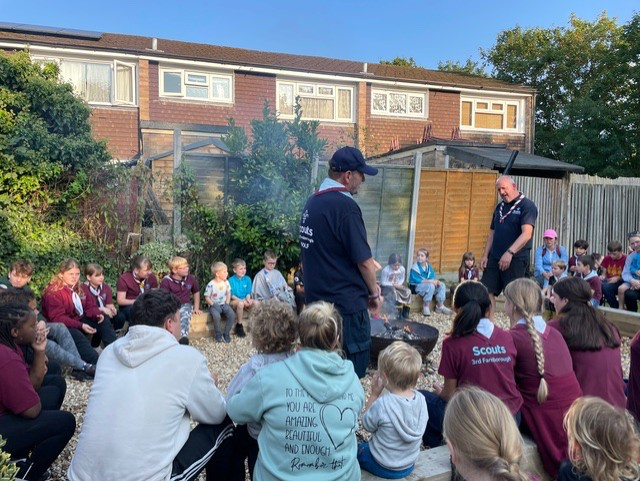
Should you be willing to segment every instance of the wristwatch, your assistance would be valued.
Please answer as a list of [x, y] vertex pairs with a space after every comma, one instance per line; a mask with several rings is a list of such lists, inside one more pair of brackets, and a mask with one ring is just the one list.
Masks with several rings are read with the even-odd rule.
[[515, 254], [511, 249], [507, 249], [507, 252], [513, 256], [515, 256]]

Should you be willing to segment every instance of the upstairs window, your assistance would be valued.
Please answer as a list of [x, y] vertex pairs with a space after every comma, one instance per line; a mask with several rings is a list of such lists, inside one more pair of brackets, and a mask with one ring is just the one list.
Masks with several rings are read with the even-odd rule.
[[107, 62], [91, 61], [76, 59], [41, 57], [34, 57], [33, 62], [43, 64], [54, 62], [59, 65], [60, 79], [64, 82], [70, 83], [73, 87], [74, 93], [84, 100], [91, 104], [112, 105], [136, 105], [136, 97], [135, 64], [126, 63], [118, 61]]
[[522, 131], [519, 115], [520, 115], [520, 101], [513, 101], [490, 99], [474, 99], [462, 98], [461, 103], [461, 127], [470, 129], [491, 130], [516, 131]]
[[405, 117], [426, 118], [426, 94], [417, 92], [409, 92], [388, 90], [372, 89], [371, 98], [371, 112], [375, 115], [384, 115]]
[[164, 97], [170, 97], [215, 102], [232, 103], [233, 99], [232, 91], [233, 85], [233, 76], [228, 74], [214, 73], [188, 70], [164, 68], [160, 70], [160, 95]]
[[302, 110], [302, 118], [306, 120], [335, 121], [353, 123], [353, 88], [339, 85], [327, 85], [304, 82], [295, 82], [283, 81], [277, 83], [278, 113], [283, 118], [294, 118], [295, 97], [299, 97]]

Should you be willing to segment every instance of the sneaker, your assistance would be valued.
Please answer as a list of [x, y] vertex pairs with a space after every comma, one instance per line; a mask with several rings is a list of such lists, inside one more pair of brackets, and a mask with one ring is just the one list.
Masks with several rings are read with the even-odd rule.
[[444, 305], [439, 305], [441, 306], [437, 306], [435, 311], [438, 313], [442, 314], [449, 315], [452, 313], [451, 309], [448, 308]]
[[94, 378], [96, 373], [96, 366], [92, 364], [86, 364], [83, 368], [83, 372], [88, 376], [91, 378]]
[[231, 339], [229, 334], [224, 334], [223, 337], [224, 342], [227, 343], [231, 343]]
[[246, 334], [245, 332], [242, 324], [236, 324], [235, 328], [235, 332], [236, 336], [241, 338], [246, 336]]
[[179, 344], [184, 345], [189, 345], [189, 340], [187, 336], [183, 336], [178, 340]]
[[70, 373], [71, 377], [80, 382], [82, 382], [86, 381], [90, 379], [90, 377], [84, 370], [78, 369], [72, 369]]
[[216, 334], [215, 338], [215, 342], [223, 342], [223, 336], [219, 334]]
[[425, 304], [424, 303], [422, 312], [423, 316], [430, 316], [431, 314], [430, 309], [428, 304]]

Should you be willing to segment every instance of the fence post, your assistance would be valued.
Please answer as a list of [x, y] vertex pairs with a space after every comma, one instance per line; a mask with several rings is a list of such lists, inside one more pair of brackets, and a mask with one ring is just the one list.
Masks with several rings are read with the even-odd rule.
[[414, 173], [410, 219], [410, 228], [409, 235], [408, 250], [405, 264], [408, 270], [412, 264], [413, 254], [415, 247], [415, 236], [416, 232], [420, 186], [422, 159], [422, 152], [419, 151], [414, 153]]
[[174, 246], [177, 241], [178, 237], [181, 233], [181, 208], [180, 197], [176, 187], [175, 186], [175, 182], [182, 159], [181, 133], [180, 129], [174, 129], [173, 154], [173, 168], [174, 190], [173, 222], [173, 240]]

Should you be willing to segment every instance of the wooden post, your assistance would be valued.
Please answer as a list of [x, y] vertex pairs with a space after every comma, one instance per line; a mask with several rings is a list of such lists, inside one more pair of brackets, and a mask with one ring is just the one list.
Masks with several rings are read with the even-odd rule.
[[405, 265], [409, 268], [412, 264], [413, 254], [415, 247], [415, 239], [417, 222], [421, 175], [422, 159], [422, 151], [417, 151], [414, 155], [414, 173], [411, 210], [410, 217], [410, 228], [409, 235], [408, 250]]
[[[173, 226], [173, 240], [174, 244], [178, 241], [178, 237], [181, 233], [181, 206], [179, 194], [174, 186]], [[174, 132], [173, 159], [173, 178], [175, 182], [182, 159], [181, 132], [179, 129], [175, 129]]]

